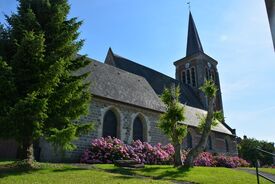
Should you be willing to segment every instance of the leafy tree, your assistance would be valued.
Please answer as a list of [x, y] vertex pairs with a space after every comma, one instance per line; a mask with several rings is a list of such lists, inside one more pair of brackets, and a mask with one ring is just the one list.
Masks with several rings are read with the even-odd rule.
[[31, 163], [33, 159], [33, 142], [42, 137], [58, 146], [62, 148], [70, 150], [76, 147], [70, 142], [76, 139], [81, 133], [87, 133], [92, 127], [92, 123], [82, 124], [77, 122], [80, 116], [87, 113], [90, 100], [90, 94], [88, 90], [89, 84], [84, 82], [88, 72], [77, 76], [74, 72], [90, 63], [84, 56], [76, 57], [77, 53], [83, 45], [83, 40], [78, 39], [79, 34], [78, 30], [81, 24], [76, 18], [67, 18], [70, 9], [67, 0], [19, 0], [18, 11], [7, 18], [8, 27], [0, 26], [0, 69], [0, 101], [1, 105], [0, 114], [0, 136], [14, 138], [20, 143], [23, 153], [22, 158], [27, 159], [28, 163]]
[[166, 106], [166, 112], [161, 115], [160, 118], [158, 126], [164, 133], [165, 134], [170, 138], [175, 149], [174, 162], [174, 166], [180, 166], [182, 165], [181, 154], [181, 144], [184, 137], [186, 136], [187, 132], [187, 126], [181, 123], [185, 120], [184, 111], [184, 107], [179, 101], [180, 92], [180, 88], [178, 87], [179, 86], [175, 87], [174, 86], [169, 89], [166, 88], [161, 96], [161, 98], [163, 102]]
[[269, 152], [273, 153], [275, 149], [274, 148], [274, 144], [266, 141], [260, 141], [253, 138], [246, 138], [242, 140], [241, 140], [239, 144], [238, 145], [238, 150], [239, 156], [250, 162], [254, 165], [255, 165], [257, 159], [260, 161], [261, 165], [272, 165], [273, 161], [273, 156], [259, 151], [256, 149], [259, 148], [268, 152]]
[[212, 80], [207, 80], [200, 88], [204, 93], [207, 98], [208, 102], [207, 113], [206, 117], [201, 117], [201, 121], [199, 127], [202, 133], [201, 134], [200, 140], [198, 144], [193, 148], [190, 150], [186, 158], [184, 165], [186, 167], [192, 167], [194, 163], [193, 163], [196, 157], [205, 149], [207, 142], [208, 137], [211, 131], [211, 127], [217, 125], [217, 121], [222, 121], [223, 117], [222, 113], [220, 111], [214, 112], [214, 104], [217, 90], [216, 86]]

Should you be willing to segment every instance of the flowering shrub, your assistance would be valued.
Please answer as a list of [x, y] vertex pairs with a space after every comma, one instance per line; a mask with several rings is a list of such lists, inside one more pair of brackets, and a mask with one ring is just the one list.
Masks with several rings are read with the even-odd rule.
[[174, 151], [174, 147], [170, 144], [165, 145], [167, 146], [163, 146], [159, 143], [155, 146], [149, 145], [151, 144], [144, 142], [143, 144], [141, 141], [137, 140], [138, 141], [134, 141], [131, 145], [128, 146], [130, 158], [137, 161], [141, 163], [152, 164], [167, 164], [172, 163], [173, 159]]
[[215, 156], [213, 162], [213, 166], [222, 167], [234, 168], [237, 167], [237, 162], [233, 162], [235, 161], [231, 158], [233, 157], [223, 156], [225, 155], [218, 155], [220, 156]]
[[[107, 137], [105, 138], [93, 139], [91, 142], [90, 148], [85, 150], [81, 157], [80, 162], [83, 163], [113, 163], [114, 160], [129, 160], [129, 159], [137, 161], [138, 163], [153, 164], [173, 164], [173, 157], [175, 152], [174, 148], [170, 143], [164, 146], [159, 143], [157, 145], [153, 146], [146, 142], [142, 142], [138, 140], [129, 145], [124, 144], [122, 141], [116, 138]], [[194, 162], [194, 166], [201, 166], [224, 167], [228, 167], [232, 168], [239, 167], [246, 167], [250, 165], [247, 161], [238, 157], [233, 157], [222, 155], [213, 156], [210, 152], [201, 152]], [[182, 150], [181, 157], [184, 162], [189, 151], [190, 150]]]
[[200, 153], [198, 157], [194, 160], [194, 165], [197, 166], [213, 166], [213, 157], [211, 153], [207, 152], [204, 152]]
[[126, 145], [120, 140], [116, 138], [107, 137], [105, 138], [101, 138], [92, 140], [90, 149], [86, 149], [81, 157], [80, 162], [85, 163], [113, 163], [114, 160], [124, 160], [131, 159], [136, 161], [140, 163], [153, 164], [170, 164], [173, 162], [174, 148], [171, 144], [164, 145], [163, 147], [160, 143], [155, 146], [153, 146], [148, 143], [139, 141], [139, 140], [135, 141], [130, 145]]
[[214, 156], [213, 159], [212, 166], [223, 167], [233, 168], [240, 167], [247, 167], [251, 165], [245, 160], [236, 156], [234, 157], [227, 156], [221, 155], [217, 155], [219, 156]]
[[85, 150], [80, 160], [80, 162], [85, 163], [112, 163], [114, 159], [115, 160], [119, 160], [128, 159], [131, 157], [129, 155], [127, 146], [120, 140], [116, 138], [112, 139], [111, 137], [109, 137], [105, 138], [93, 139], [91, 142], [91, 148]]
[[232, 157], [234, 163], [235, 161], [237, 165], [237, 167], [249, 167], [250, 165], [250, 163], [243, 159], [239, 157], [235, 156], [236, 157]]

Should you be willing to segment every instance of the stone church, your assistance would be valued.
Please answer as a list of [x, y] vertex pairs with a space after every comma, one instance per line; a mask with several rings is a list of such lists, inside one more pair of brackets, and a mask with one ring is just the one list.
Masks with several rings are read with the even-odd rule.
[[[154, 144], [160, 143], [165, 144], [169, 143], [168, 139], [157, 126], [160, 115], [165, 111], [165, 107], [159, 96], [161, 95], [165, 87], [170, 87], [173, 85], [179, 85], [181, 91], [180, 102], [185, 105], [185, 112], [186, 120], [184, 124], [188, 125], [188, 133], [182, 144], [183, 148], [191, 148], [197, 144], [200, 138], [200, 134], [197, 128], [199, 124], [199, 120], [198, 115], [206, 115], [207, 100], [199, 88], [203, 84], [206, 79], [213, 79], [218, 87], [220, 88], [219, 76], [217, 68], [218, 62], [204, 52], [191, 12], [190, 11], [188, 30], [186, 56], [174, 62], [175, 68], [175, 78], [170, 77], [157, 71], [118, 55], [110, 48], [108, 52], [104, 63], [93, 60], [91, 64], [78, 72], [84, 72], [91, 71], [91, 75], [87, 79], [91, 84], [90, 91], [93, 96], [89, 111], [89, 115], [83, 118], [83, 122], [92, 121], [95, 125], [95, 130], [89, 134], [81, 137], [75, 142], [77, 149], [71, 152], [59, 153], [55, 152], [50, 144], [42, 140], [40, 140], [37, 158], [41, 161], [78, 161], [84, 149], [89, 147], [91, 139], [108, 136], [117, 137], [126, 143], [130, 143], [137, 139]], [[209, 137], [206, 150], [215, 153], [222, 153], [230, 155], [237, 155], [235, 128], [234, 130], [224, 122], [220, 122], [217, 126], [213, 127]], [[215, 105], [215, 110], [223, 110], [221, 91], [219, 89]]]
[[[153, 144], [161, 143], [166, 144], [170, 142], [157, 126], [159, 116], [165, 111], [165, 107], [159, 97], [162, 93], [165, 87], [169, 87], [173, 85], [179, 85], [181, 90], [180, 102], [185, 105], [185, 112], [186, 120], [184, 124], [188, 125], [188, 133], [186, 137], [183, 141], [183, 148], [191, 148], [197, 144], [200, 138], [199, 132], [197, 128], [199, 121], [198, 114], [205, 115], [207, 106], [207, 100], [199, 88], [203, 84], [206, 79], [213, 79], [218, 87], [220, 88], [219, 76], [217, 68], [218, 62], [204, 52], [191, 12], [190, 11], [188, 30], [186, 56], [174, 62], [175, 68], [175, 79], [168, 76], [157, 71], [118, 55], [110, 48], [108, 52], [104, 63], [93, 60], [92, 64], [80, 71], [81, 72], [91, 71], [91, 75], [87, 79], [91, 84], [90, 90], [93, 97], [90, 107], [90, 114], [82, 120], [85, 121], [94, 121], [96, 129], [93, 132], [80, 138], [76, 143], [78, 149], [71, 152], [67, 152], [62, 156], [53, 153], [50, 145], [42, 141], [40, 144], [41, 149], [40, 156], [41, 161], [78, 160], [83, 150], [89, 146], [91, 139], [108, 136], [116, 137], [123, 140], [126, 144], [138, 139]], [[230, 155], [237, 155], [235, 130], [224, 122], [220, 122], [217, 126], [213, 127], [209, 137], [206, 150], [215, 153], [222, 153]], [[219, 89], [215, 105], [215, 110], [223, 110], [221, 91]]]

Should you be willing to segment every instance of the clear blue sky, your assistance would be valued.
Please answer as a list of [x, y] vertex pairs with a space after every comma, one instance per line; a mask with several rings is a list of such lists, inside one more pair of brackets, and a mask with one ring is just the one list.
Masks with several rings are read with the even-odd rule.
[[[193, 15], [205, 52], [220, 62], [218, 66], [220, 77], [224, 109], [227, 123], [232, 127], [237, 129], [237, 136], [246, 136], [275, 142], [275, 59], [264, 1], [256, 0], [219, 0], [191, 0], [191, 7]], [[77, 17], [85, 22], [80, 30], [82, 36], [86, 41], [81, 53], [103, 62], [108, 48], [112, 46], [113, 52], [173, 77], [175, 70], [172, 62], [185, 56], [188, 16], [187, 0], [130, 0], [70, 0], [71, 8], [70, 17]], [[16, 9], [16, 0], [0, 0], [0, 21], [3, 22], [3, 14], [9, 14]]]

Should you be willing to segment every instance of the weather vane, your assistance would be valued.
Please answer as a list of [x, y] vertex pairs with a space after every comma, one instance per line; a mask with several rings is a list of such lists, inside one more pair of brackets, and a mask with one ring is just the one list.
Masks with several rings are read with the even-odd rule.
[[189, 10], [190, 12], [191, 9], [191, 2], [189, 1], [187, 2]]

